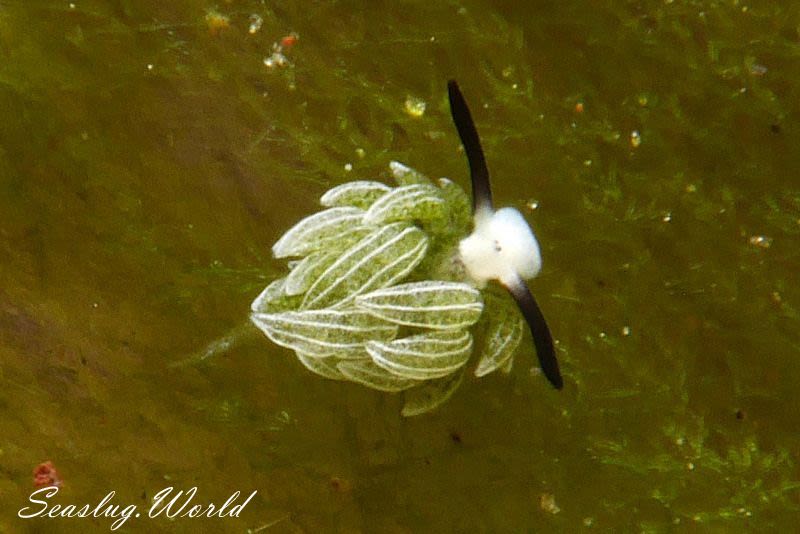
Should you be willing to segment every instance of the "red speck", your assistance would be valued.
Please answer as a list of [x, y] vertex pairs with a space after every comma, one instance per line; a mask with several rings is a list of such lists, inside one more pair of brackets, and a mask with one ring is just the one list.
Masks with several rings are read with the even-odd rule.
[[280, 40], [280, 46], [284, 48], [289, 48], [293, 46], [298, 41], [299, 37], [296, 33], [292, 33], [285, 36]]
[[583, 102], [577, 102], [574, 109], [576, 113], [582, 113], [584, 110], [584, 106]]
[[59, 487], [63, 484], [57, 471], [51, 461], [48, 461], [41, 463], [34, 468], [33, 473], [33, 482], [35, 487], [40, 487], [55, 486]]

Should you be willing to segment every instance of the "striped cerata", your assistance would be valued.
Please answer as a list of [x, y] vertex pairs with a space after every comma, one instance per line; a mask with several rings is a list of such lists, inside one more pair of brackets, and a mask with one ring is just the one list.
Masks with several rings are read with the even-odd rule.
[[[273, 246], [273, 256], [288, 259], [286, 274], [269, 284], [251, 304], [251, 321], [273, 342], [294, 352], [303, 367], [327, 379], [353, 382], [384, 392], [405, 392], [404, 416], [423, 414], [444, 403], [455, 392], [467, 369], [480, 378], [498, 369], [509, 373], [528, 322], [545, 376], [559, 389], [561, 380], [548, 327], [524, 280], [536, 276], [541, 266], [538, 243], [520, 213], [510, 207], [494, 211], [485, 161], [471, 116], [454, 81], [448, 87], [453, 118], [469, 160], [472, 179], [472, 199], [459, 185], [445, 178], [434, 181], [400, 162], [390, 162], [389, 170], [396, 183], [392, 186], [376, 180], [360, 180], [335, 186], [320, 197], [322, 210], [303, 219], [283, 234]], [[480, 355], [475, 366], [468, 365], [474, 350]]]

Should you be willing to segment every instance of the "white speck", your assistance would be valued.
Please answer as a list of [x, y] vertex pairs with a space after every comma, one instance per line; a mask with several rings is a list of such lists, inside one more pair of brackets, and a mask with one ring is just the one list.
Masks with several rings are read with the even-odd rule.
[[352, 171], [353, 169], [353, 165], [350, 163], [346, 163], [344, 166], [344, 170], [348, 172]]
[[763, 235], [754, 235], [749, 238], [749, 243], [760, 248], [766, 249], [770, 247], [772, 243], [773, 239], [767, 236]]
[[560, 512], [560, 508], [556, 503], [554, 495], [549, 493], [543, 493], [540, 497], [540, 507], [543, 511], [548, 512], [552, 514], [557, 514]]
[[631, 132], [630, 137], [630, 143], [633, 148], [638, 148], [641, 144], [641, 136], [638, 130], [635, 130]]
[[95, 302], [93, 303], [92, 304], [92, 308], [96, 308], [95, 309], [99, 307], [99, 303]]
[[624, 326], [621, 331], [623, 336], [628, 336], [631, 334], [631, 330], [629, 326]]
[[70, 9], [74, 9], [76, 8], [76, 4], [74, 3], [69, 3], [69, 7]]
[[605, 339], [607, 336], [605, 332], [600, 332], [599, 334], [599, 338], [601, 339]]
[[355, 152], [356, 156], [360, 159], [362, 159], [365, 157], [366, 153], [364, 149], [362, 148], [356, 148]]
[[408, 96], [405, 101], [404, 108], [407, 114], [413, 117], [417, 118], [423, 116], [426, 110], [427, 105], [425, 101], [419, 98]]
[[688, 470], [694, 470], [695, 468], [695, 464], [691, 462], [688, 462], [686, 466]]
[[260, 16], [256, 14], [252, 14], [249, 18], [250, 23], [248, 31], [250, 34], [254, 34], [258, 32], [262, 25], [263, 20]]
[[152, 64], [147, 64], [147, 69], [148, 71], [152, 71], [154, 69], [154, 65], [151, 63]]
[[685, 440], [683, 437], [679, 437], [675, 439], [675, 444], [679, 446], [683, 446], [685, 442]]
[[539, 205], [539, 202], [535, 200], [531, 200], [528, 204], [528, 208], [532, 211], [538, 209]]
[[671, 212], [666, 212], [663, 216], [661, 221], [666, 223], [671, 221], [672, 219], [672, 217]]
[[583, 165], [587, 167], [590, 167], [592, 164], [593, 163], [591, 159], [588, 159], [583, 161]]
[[289, 62], [285, 55], [280, 52], [280, 47], [276, 47], [276, 45], [273, 45], [274, 51], [271, 56], [267, 57], [263, 60], [264, 65], [269, 68], [279, 67], [283, 67], [288, 66]]

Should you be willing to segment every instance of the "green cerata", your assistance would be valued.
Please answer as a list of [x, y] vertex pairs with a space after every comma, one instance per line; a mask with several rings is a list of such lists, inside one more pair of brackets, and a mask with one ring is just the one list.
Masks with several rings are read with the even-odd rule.
[[478, 337], [480, 357], [473, 371], [478, 378], [499, 369], [509, 373], [527, 321], [543, 374], [557, 390], [563, 385], [549, 328], [525, 281], [536, 276], [542, 267], [538, 243], [524, 218], [513, 208], [494, 209], [488, 171], [479, 138], [466, 103], [455, 81], [448, 84], [451, 113], [469, 161], [473, 198], [454, 182], [442, 177], [436, 183], [402, 163], [390, 162], [390, 169], [396, 183], [394, 187], [375, 181], [355, 181], [332, 188], [319, 199], [324, 209], [304, 219], [288, 230], [272, 247], [275, 258], [288, 258], [288, 274], [270, 283], [252, 303], [251, 321], [276, 344], [293, 350], [301, 363], [311, 371], [329, 379], [351, 381], [385, 392], [405, 392], [404, 416], [426, 413], [446, 401], [460, 384]]

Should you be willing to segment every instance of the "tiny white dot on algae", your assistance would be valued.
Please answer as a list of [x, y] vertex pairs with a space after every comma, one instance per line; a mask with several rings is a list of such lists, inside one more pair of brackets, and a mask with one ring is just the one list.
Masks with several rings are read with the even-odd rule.
[[258, 14], [252, 14], [249, 18], [250, 25], [249, 23], [248, 33], [252, 35], [256, 33], [260, 30], [262, 26], [263, 20]]
[[769, 248], [772, 244], [773, 240], [772, 238], [764, 235], [754, 235], [749, 238], [749, 242], [750, 244], [760, 248], [765, 249]]
[[631, 132], [630, 137], [630, 143], [633, 148], [638, 148], [641, 144], [641, 136], [638, 130], [635, 130]]
[[410, 96], [406, 98], [404, 104], [404, 108], [407, 114], [413, 117], [418, 118], [423, 116], [426, 110], [427, 105], [425, 101], [419, 98]]

